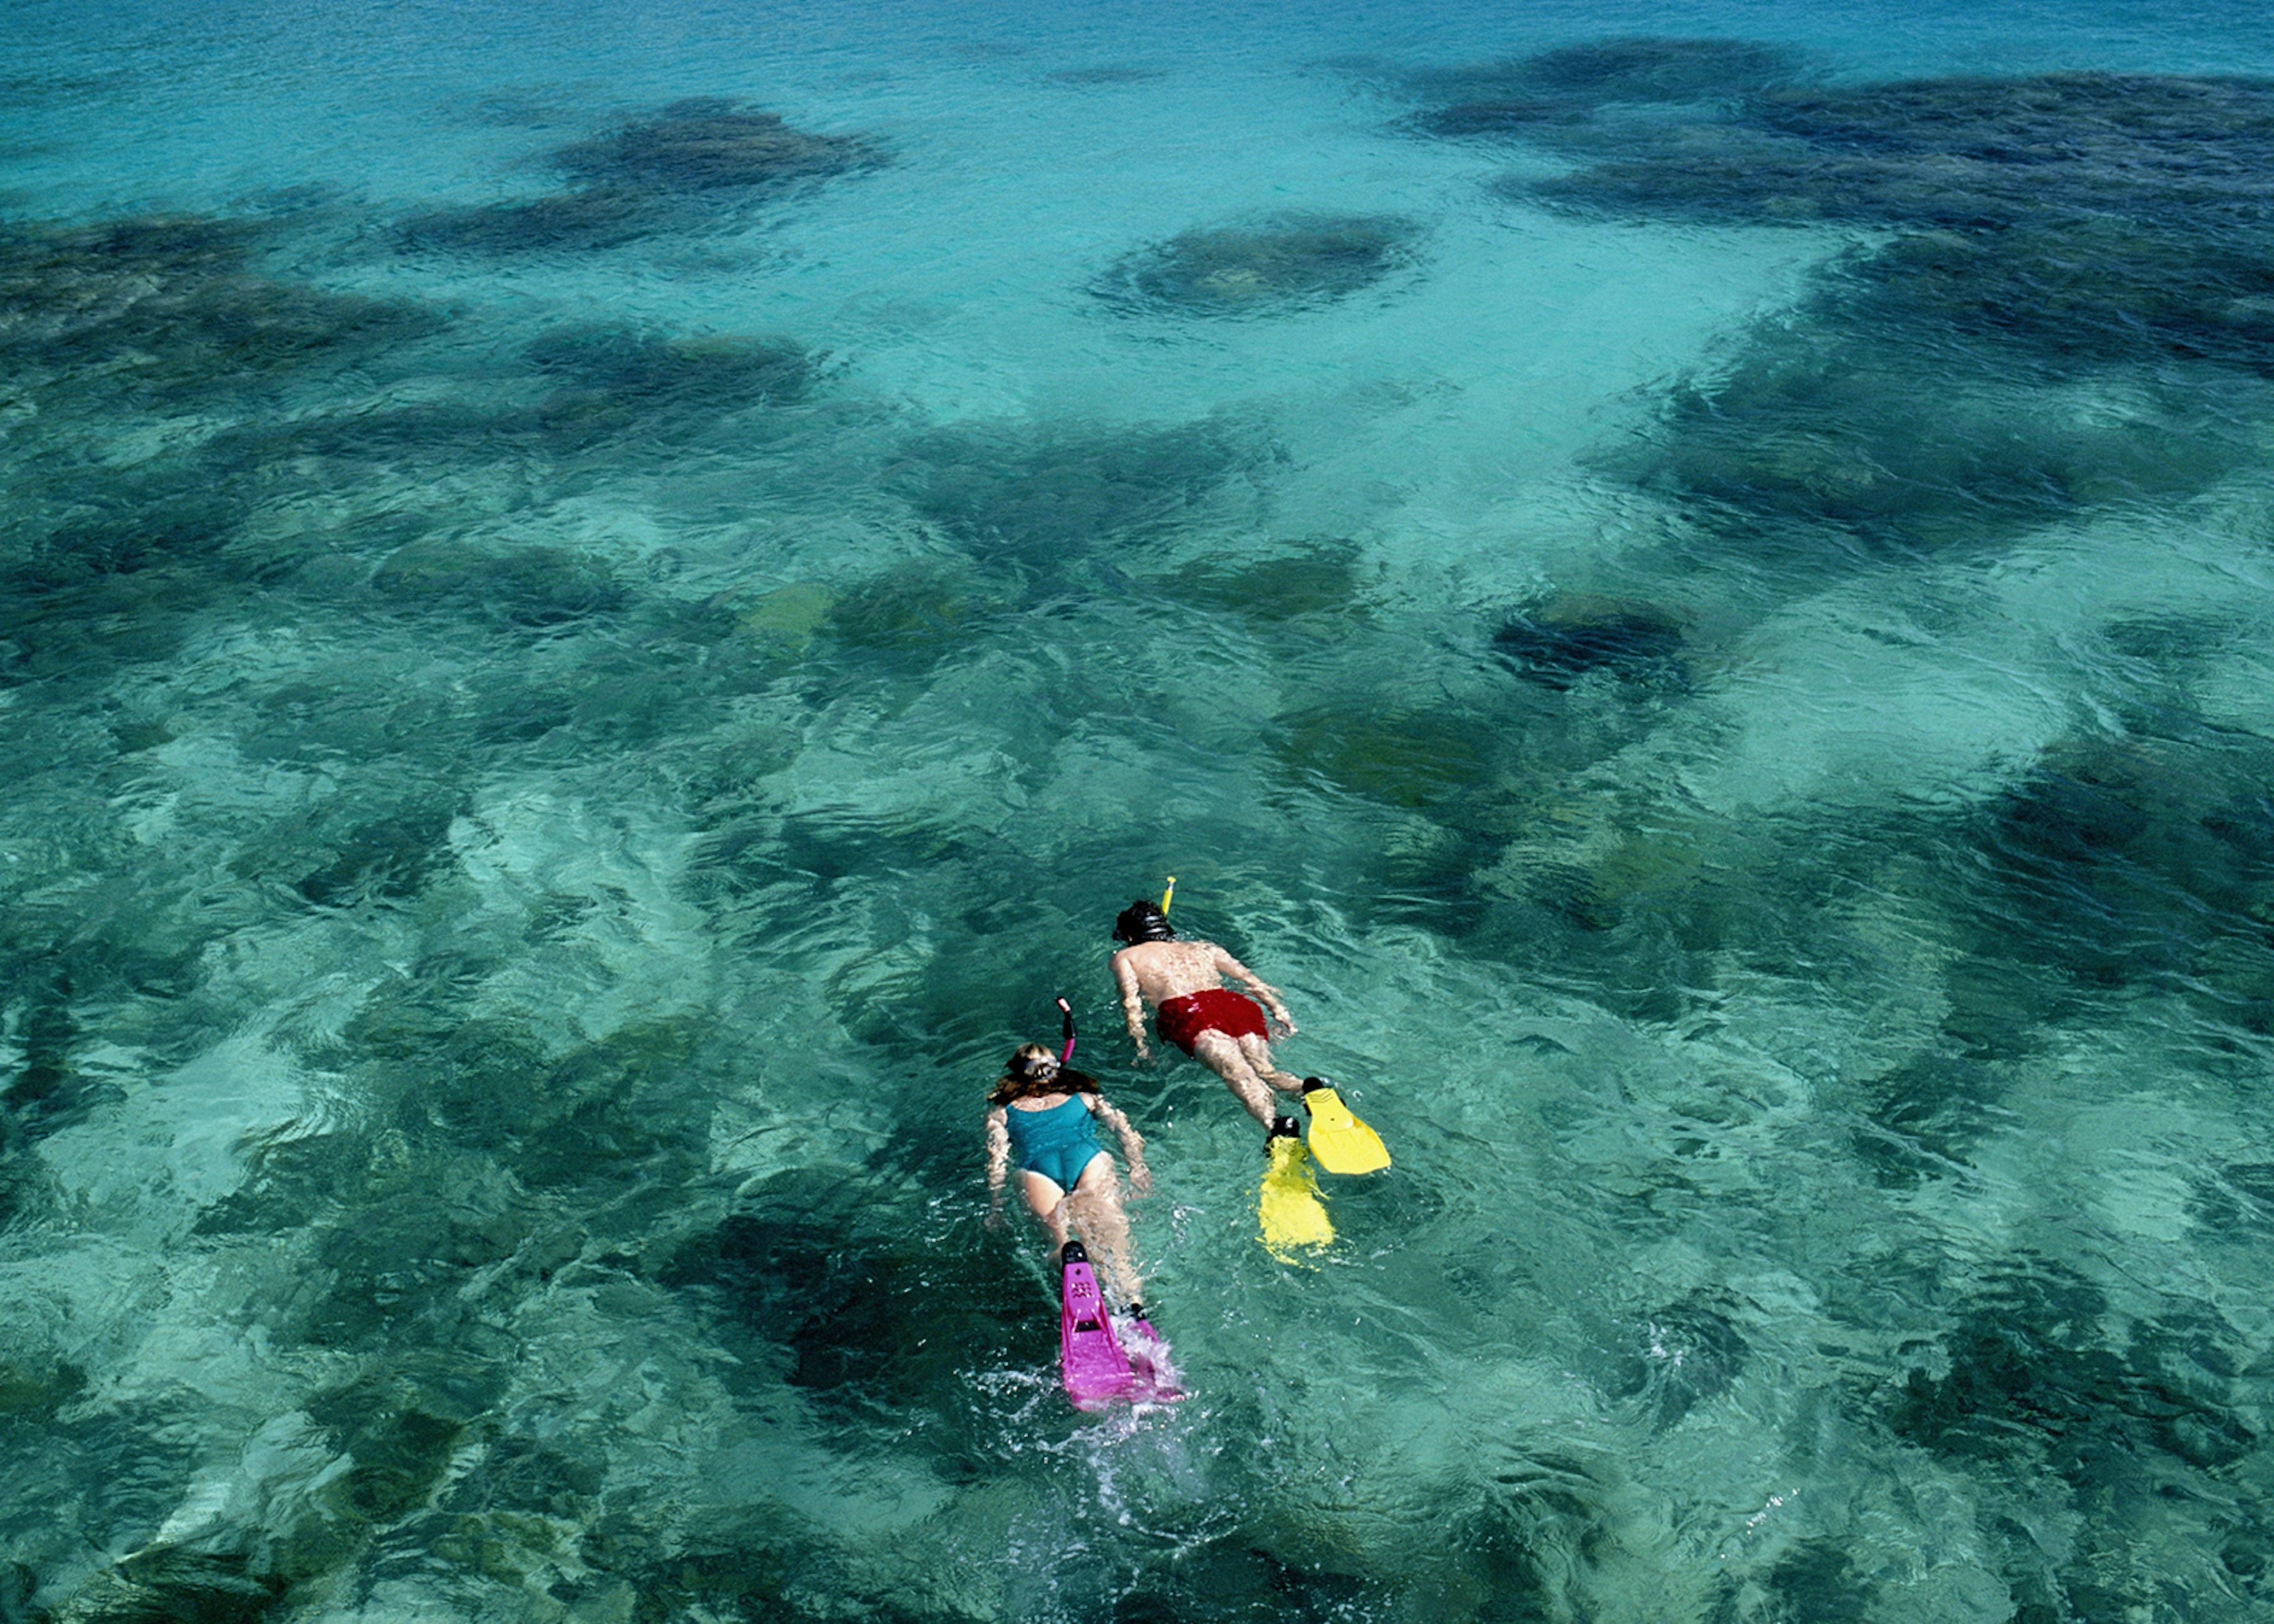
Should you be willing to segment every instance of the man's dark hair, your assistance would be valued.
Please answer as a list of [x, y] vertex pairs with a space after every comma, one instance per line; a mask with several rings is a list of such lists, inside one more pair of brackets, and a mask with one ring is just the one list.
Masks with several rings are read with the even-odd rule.
[[1176, 933], [1159, 907], [1148, 900], [1140, 898], [1124, 909], [1117, 917], [1112, 933], [1114, 939], [1132, 944], [1176, 939]]

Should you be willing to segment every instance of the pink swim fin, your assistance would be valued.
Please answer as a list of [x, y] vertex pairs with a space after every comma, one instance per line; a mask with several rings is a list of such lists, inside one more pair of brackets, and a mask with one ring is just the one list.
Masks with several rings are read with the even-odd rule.
[[1101, 1409], [1112, 1400], [1129, 1397], [1137, 1382], [1129, 1360], [1119, 1343], [1085, 1251], [1079, 1242], [1067, 1242], [1062, 1256], [1062, 1382], [1073, 1405], [1083, 1410]]

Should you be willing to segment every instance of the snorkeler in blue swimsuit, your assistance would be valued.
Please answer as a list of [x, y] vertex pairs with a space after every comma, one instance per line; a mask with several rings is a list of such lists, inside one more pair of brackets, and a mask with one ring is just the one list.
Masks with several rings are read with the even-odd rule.
[[1022, 1171], [1040, 1174], [1065, 1192], [1075, 1189], [1092, 1160], [1107, 1154], [1096, 1137], [1088, 1095], [1076, 1092], [1055, 1107], [1006, 1107], [1005, 1120], [1013, 1157]]
[[1103, 1097], [1094, 1079], [1071, 1069], [1043, 1045], [1028, 1043], [1016, 1050], [990, 1093], [987, 1119], [991, 1225], [999, 1222], [1003, 1189], [1015, 1155], [1026, 1203], [1051, 1233], [1053, 1246], [1062, 1252], [1072, 1229], [1100, 1259], [1131, 1313], [1139, 1313], [1143, 1287], [1128, 1258], [1128, 1224], [1113, 1158], [1096, 1138], [1095, 1124], [1102, 1121], [1118, 1135], [1133, 1189], [1141, 1196], [1152, 1187], [1141, 1139], [1124, 1115]]

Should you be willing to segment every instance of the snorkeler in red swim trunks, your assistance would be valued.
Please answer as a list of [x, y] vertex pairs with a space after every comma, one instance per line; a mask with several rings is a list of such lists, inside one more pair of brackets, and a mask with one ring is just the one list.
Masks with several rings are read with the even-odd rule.
[[[1305, 1081], [1276, 1067], [1270, 1055], [1266, 1011], [1284, 1038], [1298, 1030], [1278, 994], [1217, 944], [1178, 939], [1160, 908], [1141, 899], [1123, 911], [1115, 922], [1114, 938], [1128, 944], [1115, 953], [1112, 964], [1128, 1026], [1140, 1058], [1149, 1058], [1143, 1019], [1144, 1003], [1154, 1004], [1160, 1036], [1216, 1071], [1256, 1120], [1269, 1130], [1275, 1126], [1273, 1089], [1300, 1095]], [[1222, 985], [1227, 975], [1246, 984], [1262, 1005]]]
[[1220, 987], [1206, 989], [1168, 1000], [1156, 1006], [1156, 1021], [1161, 1036], [1191, 1056], [1201, 1035], [1214, 1032], [1236, 1039], [1245, 1036], [1269, 1037], [1264, 1011], [1253, 1001], [1235, 992]]

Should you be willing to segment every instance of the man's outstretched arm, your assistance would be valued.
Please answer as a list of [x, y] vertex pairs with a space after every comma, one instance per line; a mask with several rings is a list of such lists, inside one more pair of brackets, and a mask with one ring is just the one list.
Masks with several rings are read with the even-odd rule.
[[1128, 1030], [1140, 1061], [1151, 1058], [1145, 1031], [1143, 1003], [1134, 971], [1117, 955], [1113, 967]]
[[1296, 1025], [1276, 989], [1268, 984], [1220, 946], [1216, 946], [1215, 951], [1215, 967], [1219, 973], [1237, 979], [1247, 986], [1284, 1030], [1286, 1036], [1296, 1034]]

